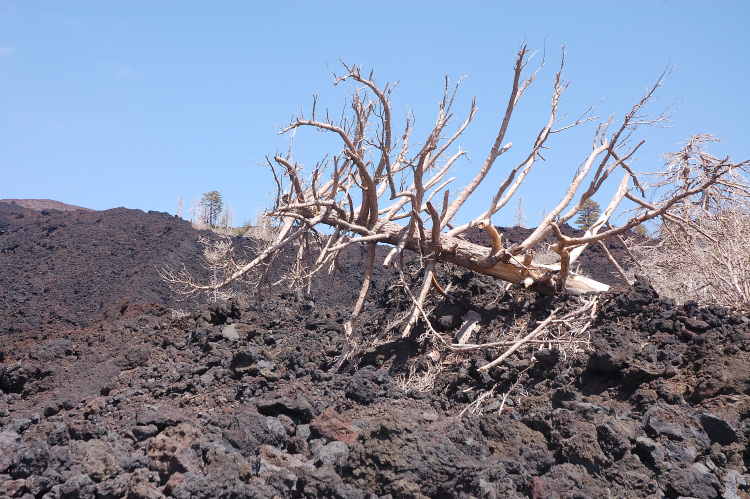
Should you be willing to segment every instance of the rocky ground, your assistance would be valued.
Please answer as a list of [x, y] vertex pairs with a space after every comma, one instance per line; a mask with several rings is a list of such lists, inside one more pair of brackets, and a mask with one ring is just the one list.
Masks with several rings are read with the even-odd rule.
[[[337, 369], [352, 288], [319, 286], [315, 296], [289, 292], [272, 293], [261, 303], [243, 298], [193, 308], [187, 316], [173, 317], [174, 305], [149, 275], [156, 259], [179, 261], [200, 252], [190, 225], [167, 215], [117, 210], [106, 212], [39, 212], [0, 204], [0, 339], [0, 497], [48, 498], [381, 497], [697, 497], [750, 497], [748, 440], [750, 436], [750, 320], [743, 314], [690, 303], [680, 307], [660, 298], [642, 278], [632, 289], [600, 296], [590, 328], [567, 344], [550, 341], [518, 352], [488, 372], [479, 368], [502, 353], [503, 347], [437, 356], [438, 343], [416, 339], [427, 332], [423, 324], [406, 340], [391, 325], [408, 304], [397, 278], [381, 274], [355, 335], [357, 353]], [[451, 338], [473, 311], [481, 324], [469, 341], [483, 343], [512, 338], [559, 306], [564, 311], [580, 307], [581, 297], [537, 297], [463, 270], [441, 268], [440, 279], [452, 296], [431, 299], [431, 321], [441, 336]], [[65, 259], [77, 250], [86, 255], [80, 269]], [[119, 260], [125, 270], [140, 261], [132, 276], [110, 269]], [[345, 284], [359, 268], [353, 258]], [[420, 279], [416, 268], [407, 279]]]

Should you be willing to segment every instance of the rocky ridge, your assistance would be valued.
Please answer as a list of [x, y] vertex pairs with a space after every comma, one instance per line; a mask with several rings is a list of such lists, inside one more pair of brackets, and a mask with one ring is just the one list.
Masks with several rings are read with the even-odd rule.
[[[409, 305], [393, 280], [378, 280], [358, 331], [359, 353], [338, 369], [332, 369], [342, 352], [347, 305], [289, 291], [271, 295], [260, 306], [241, 297], [201, 308], [177, 319], [166, 306], [121, 298], [86, 323], [49, 319], [40, 326], [1, 332], [0, 362], [0, 497], [48, 498], [269, 497], [535, 497], [749, 497], [750, 379], [750, 319], [719, 307], [679, 306], [660, 298], [643, 278], [632, 289], [603, 296], [586, 347], [570, 350], [545, 347], [522, 351], [487, 373], [478, 369], [499, 353], [489, 349], [453, 359], [436, 372], [431, 346], [386, 330], [395, 316]], [[435, 297], [430, 304], [432, 322], [445, 334], [452, 334], [469, 311], [479, 315], [481, 327], [474, 340], [501, 335], [520, 321], [539, 321], [553, 307], [578, 307], [577, 297], [539, 297], [514, 289], [501, 293], [495, 281], [469, 272], [443, 268], [440, 277], [453, 290], [451, 298]], [[462, 411], [482, 397], [481, 411]]]

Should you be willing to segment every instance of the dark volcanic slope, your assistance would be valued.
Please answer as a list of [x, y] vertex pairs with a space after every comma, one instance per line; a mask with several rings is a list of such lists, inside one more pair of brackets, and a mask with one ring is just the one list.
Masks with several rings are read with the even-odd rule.
[[[747, 319], [716, 307], [702, 309], [691, 303], [679, 308], [661, 299], [642, 281], [631, 292], [606, 296], [591, 332], [591, 347], [572, 355], [550, 348], [515, 356], [487, 373], [476, 370], [498, 352], [480, 351], [444, 366], [430, 384], [418, 383], [429, 372], [430, 358], [411, 339], [369, 346], [342, 371], [330, 370], [342, 348], [345, 307], [316, 307], [290, 293], [268, 299], [261, 314], [239, 299], [202, 309], [189, 317], [171, 321], [165, 308], [133, 306], [112, 311], [105, 321], [85, 329], [64, 329], [29, 341], [15, 335], [6, 339], [0, 352], [0, 497], [53, 498], [376, 498], [541, 498], [642, 497], [747, 498], [750, 477], [747, 473], [750, 426], [750, 339]], [[436, 309], [435, 324], [467, 307], [482, 316], [483, 330], [497, 335], [498, 324], [544, 316], [548, 306], [573, 306], [571, 299], [539, 300], [528, 294], [493, 295], [494, 283], [461, 270], [451, 275], [458, 300]], [[403, 305], [385, 285], [374, 301], [386, 306], [371, 308], [360, 338], [374, 337]], [[486, 393], [482, 414], [459, 413]]]
[[[14, 327], [38, 326], [43, 317], [56, 316], [71, 321], [85, 321], [98, 316], [119, 301], [125, 299], [135, 302], [152, 302], [174, 308], [187, 308], [187, 304], [178, 301], [157, 273], [163, 267], [179, 268], [183, 261], [194, 275], [206, 277], [200, 262], [202, 248], [198, 242], [199, 235], [213, 236], [210, 232], [195, 230], [190, 223], [167, 214], [120, 208], [106, 211], [75, 210], [61, 211], [48, 209], [34, 210], [19, 205], [0, 202], [0, 315], [17, 317]], [[338, 259], [342, 272], [330, 277], [322, 273], [313, 286], [313, 294], [324, 303], [348, 304], [356, 298], [364, 268], [360, 248], [352, 247]], [[591, 246], [583, 255], [579, 263], [585, 273], [608, 284], [620, 285], [611, 267], [597, 246]], [[530, 233], [530, 229], [502, 228], [507, 242], [517, 242]], [[254, 246], [248, 239], [236, 238], [238, 258], [253, 254]], [[274, 277], [278, 278], [292, 260], [293, 250], [282, 256]], [[478, 230], [469, 235], [471, 240], [490, 246], [490, 240], [484, 232]], [[376, 280], [388, 280], [393, 274], [377, 265]], [[382, 249], [378, 262], [382, 262], [387, 249]], [[610, 246], [615, 254], [622, 248]]]
[[[582, 344], [543, 344], [520, 350], [491, 370], [478, 370], [503, 351], [499, 347], [443, 356], [438, 367], [435, 343], [415, 339], [426, 330], [422, 323], [408, 339], [388, 327], [410, 306], [397, 279], [380, 272], [354, 334], [354, 356], [335, 369], [346, 338], [342, 329], [362, 266], [356, 250], [345, 256], [341, 288], [318, 283], [316, 301], [297, 293], [269, 293], [260, 308], [242, 298], [198, 308], [190, 315], [172, 320], [168, 307], [136, 301], [169, 303], [170, 295], [155, 273], [160, 266], [196, 262], [201, 249], [191, 225], [165, 214], [118, 209], [105, 212], [40, 212], [0, 203], [0, 497], [45, 498], [235, 498], [536, 498], [641, 497], [750, 498], [750, 319], [718, 307], [678, 306], [660, 298], [643, 279], [627, 292], [603, 295]], [[451, 297], [429, 297], [430, 322], [450, 341], [469, 312], [480, 318], [471, 343], [513, 339], [523, 324], [532, 327], [554, 307], [579, 307], [578, 297], [540, 297], [515, 288], [503, 293], [495, 280], [441, 265], [440, 281], [451, 289]], [[406, 277], [416, 288], [420, 275], [416, 265]], [[517, 230], [505, 230], [508, 240], [524, 236]]]
[[154, 302], [169, 306], [178, 306], [167, 286], [158, 276], [158, 269], [168, 265], [176, 267], [182, 262], [199, 272], [198, 261], [201, 249], [197, 242], [197, 234], [187, 222], [165, 214], [120, 208], [101, 212], [79, 210], [66, 212], [47, 210], [37, 211], [0, 202], [0, 313], [26, 317], [31, 326], [37, 325], [41, 316], [55, 315], [72, 321], [87, 320], [100, 315], [119, 300]]
[[[119, 208], [105, 211], [79, 210], [75, 211], [35, 210], [0, 202], [0, 317], [13, 318], [13, 328], [37, 327], [47, 318], [52, 317], [74, 322], [87, 321], [99, 316], [119, 301], [155, 303], [173, 308], [189, 308], [206, 297], [179, 301], [157, 272], [164, 267], [179, 269], [183, 263], [202, 282], [208, 282], [207, 272], [201, 264], [202, 247], [198, 237], [218, 238], [213, 232], [196, 230], [190, 223], [164, 213]], [[313, 287], [314, 294], [324, 302], [346, 304], [356, 297], [364, 265], [358, 248], [353, 248], [341, 256], [339, 263], [343, 272], [334, 276], [321, 275]], [[234, 238], [236, 259], [248, 259], [254, 254], [257, 244], [246, 238]], [[281, 255], [278, 267], [274, 269], [271, 281], [276, 281], [291, 264], [294, 250]], [[381, 277], [390, 273], [378, 268], [376, 274]]]

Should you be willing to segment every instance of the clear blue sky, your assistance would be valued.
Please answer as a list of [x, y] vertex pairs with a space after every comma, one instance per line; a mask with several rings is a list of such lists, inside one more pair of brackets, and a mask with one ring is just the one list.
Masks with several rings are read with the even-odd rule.
[[[748, 0], [548, 1], [364, 2], [314, 1], [0, 1], [0, 198], [48, 198], [95, 209], [124, 207], [175, 213], [181, 194], [187, 207], [195, 195], [218, 189], [236, 212], [236, 224], [255, 217], [258, 210], [268, 205], [273, 186], [267, 169], [255, 163], [289, 146], [276, 128], [303, 107], [309, 109], [312, 93], [320, 93], [320, 105], [341, 110], [345, 89], [332, 89], [328, 67], [337, 68], [339, 58], [374, 69], [379, 83], [401, 80], [393, 101], [397, 117], [412, 108], [419, 126], [433, 123], [445, 75], [455, 79], [467, 74], [456, 110], [465, 111], [472, 96], [478, 99], [479, 114], [460, 145], [469, 151], [469, 161], [461, 164], [456, 174], [466, 180], [481, 164], [493, 140], [510, 87], [514, 54], [523, 39], [533, 49], [546, 49], [548, 63], [525, 98], [507, 136], [515, 153], [498, 165], [495, 180], [522, 154], [546, 119], [551, 86], [563, 43], [567, 48], [565, 76], [572, 83], [560, 107], [574, 117], [604, 97], [597, 114], [622, 116], [667, 67], [675, 68], [650, 110], [656, 114], [669, 104], [680, 103], [671, 129], [645, 129], [640, 136], [646, 139], [638, 169], [657, 170], [661, 153], [673, 150], [692, 133], [712, 133], [725, 142], [711, 151], [740, 160], [750, 157], [750, 8]], [[546, 161], [521, 191], [530, 223], [536, 223], [539, 211], [554, 206], [573, 171], [591, 148], [591, 129], [554, 139]], [[294, 139], [299, 161], [312, 162], [326, 147], [319, 133], [307, 132]], [[462, 220], [486, 208], [482, 203], [470, 205]], [[492, 220], [497, 224], [511, 223], [511, 209]]]

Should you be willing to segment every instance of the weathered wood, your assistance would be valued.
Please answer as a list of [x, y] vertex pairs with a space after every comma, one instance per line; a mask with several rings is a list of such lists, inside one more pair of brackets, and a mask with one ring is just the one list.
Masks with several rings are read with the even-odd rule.
[[[304, 252], [309, 246], [301, 246], [297, 264], [307, 280], [323, 268], [335, 268], [340, 251], [356, 243], [368, 249], [365, 278], [346, 329], [348, 334], [367, 297], [377, 244], [392, 247], [382, 264], [386, 266], [402, 264], [404, 251], [418, 255], [427, 270], [421, 290], [416, 295], [403, 332], [407, 334], [424, 314], [423, 305], [430, 288], [436, 261], [445, 262], [547, 294], [605, 292], [610, 286], [571, 271], [571, 266], [588, 244], [619, 236], [639, 224], [656, 217], [676, 217], [676, 209], [716, 184], [723, 176], [744, 165], [724, 160], [710, 161], [711, 168], [688, 182], [681, 178], [666, 177], [673, 188], [657, 201], [647, 201], [645, 189], [629, 166], [642, 141], [634, 145], [630, 139], [637, 128], [669, 121], [667, 112], [650, 119], [644, 110], [670, 71], [666, 71], [616, 126], [613, 114], [595, 128], [593, 143], [586, 145], [572, 179], [561, 181], [562, 197], [529, 236], [511, 248], [503, 248], [501, 236], [490, 219], [508, 204], [535, 164], [539, 163], [552, 135], [596, 119], [588, 110], [572, 123], [562, 125], [557, 106], [568, 84], [562, 74], [565, 52], [555, 77], [548, 115], [535, 139], [518, 164], [494, 165], [513, 145], [504, 138], [521, 97], [544, 65], [543, 59], [533, 72], [528, 72], [533, 54], [523, 45], [516, 54], [511, 92], [490, 152], [467, 185], [453, 189], [447, 172], [460, 167], [457, 163], [467, 152], [459, 147], [452, 154], [448, 152], [475, 116], [477, 103], [473, 100], [465, 120], [455, 129], [452, 108], [458, 87], [446, 80], [435, 123], [426, 137], [416, 142], [410, 139], [414, 129], [410, 112], [402, 131], [395, 132], [390, 98], [395, 85], [380, 86], [356, 64], [344, 64], [344, 73], [334, 75], [334, 83], [351, 82], [355, 85], [344, 112], [338, 119], [316, 110], [317, 97], [306, 117], [302, 112], [281, 129], [281, 134], [305, 128], [330, 134], [340, 139], [339, 148], [307, 171], [294, 161], [292, 153], [267, 160], [278, 188], [272, 215], [284, 221], [276, 239], [248, 264], [227, 266], [226, 279], [199, 286], [190, 275], [167, 273], [166, 278], [173, 286], [193, 292], [220, 288], [269, 262], [279, 251], [312, 233], [318, 238], [317, 227], [323, 225], [334, 229], [311, 266]], [[563, 236], [560, 227], [574, 217], [586, 201], [598, 193], [611, 175], [620, 169], [624, 171], [619, 187], [604, 213], [582, 237]], [[483, 183], [494, 182], [496, 190], [487, 209], [475, 218], [458, 225], [458, 212]], [[550, 247], [559, 255], [559, 263], [549, 266], [533, 261], [533, 251], [552, 234], [558, 241]], [[641, 207], [635, 215], [617, 228], [608, 221], [625, 197]], [[486, 229], [492, 242], [491, 248], [465, 240], [466, 232], [475, 227]], [[501, 177], [489, 181], [491, 170], [505, 169]], [[432, 203], [433, 197], [443, 194], [440, 212]], [[641, 192], [641, 198], [630, 193], [630, 181]], [[677, 176], [681, 167], [666, 173]], [[625, 279], [622, 269], [613, 262]]]
[[[501, 261], [502, 250], [497, 250], [474, 243], [462, 238], [441, 234], [439, 250], [433, 243], [431, 231], [425, 231], [423, 241], [417, 233], [403, 240], [404, 249], [420, 253], [426, 248], [433, 248], [435, 260], [454, 264], [485, 275], [496, 277], [515, 284], [523, 285], [532, 290], [547, 294], [554, 294], [564, 291], [555, 288], [553, 277], [560, 271], [560, 266], [539, 264], [532, 260], [528, 266], [507, 253], [508, 262]], [[571, 272], [566, 281], [566, 291], [574, 293], [601, 292], [608, 291], [610, 287], [603, 283]], [[405, 227], [393, 222], [380, 222], [372, 230], [383, 237], [378, 242], [395, 246], [401, 241]], [[338, 221], [337, 217], [329, 217], [322, 220], [325, 224], [336, 226]], [[371, 235], [366, 228], [353, 229], [362, 236]]]

